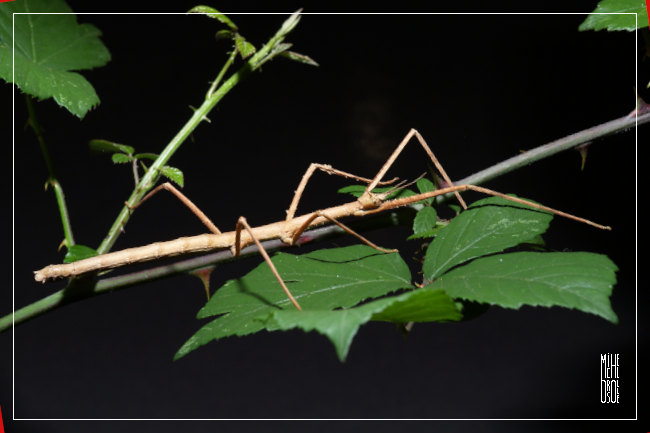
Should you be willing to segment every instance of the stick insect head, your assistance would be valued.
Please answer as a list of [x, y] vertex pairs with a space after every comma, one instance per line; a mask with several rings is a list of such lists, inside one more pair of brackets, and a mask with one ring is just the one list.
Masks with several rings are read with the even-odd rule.
[[380, 206], [389, 197], [403, 189], [407, 188], [425, 176], [426, 172], [414, 180], [410, 182], [402, 181], [396, 185], [389, 189], [385, 191], [380, 193], [376, 193], [368, 190], [366, 190], [358, 200], [361, 204], [364, 210], [369, 210], [374, 209]]
[[358, 199], [358, 201], [362, 206], [363, 210], [373, 209], [379, 207], [382, 203], [388, 194], [386, 193], [374, 193], [371, 191], [366, 190]]

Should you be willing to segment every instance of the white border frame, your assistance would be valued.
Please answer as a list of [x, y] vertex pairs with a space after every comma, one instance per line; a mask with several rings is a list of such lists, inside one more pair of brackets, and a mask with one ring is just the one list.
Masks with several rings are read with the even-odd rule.
[[[12, 101], [12, 279], [12, 414], [12, 421], [250, 421], [275, 421], [298, 420], [324, 421], [329, 420], [349, 420], [410, 421], [414, 420], [431, 421], [638, 421], [638, 168], [635, 164], [635, 308], [635, 418], [381, 418], [377, 419], [367, 418], [308, 418], [304, 419], [280, 418], [259, 418], [255, 419], [227, 418], [79, 418], [15, 418], [15, 411], [15, 295], [15, 116], [15, 100], [16, 86], [13, 84]], [[439, 13], [419, 13], [413, 12], [401, 13], [318, 13], [301, 12], [301, 15], [478, 15], [586, 15], [594, 14], [601, 15], [635, 15], [635, 53], [638, 53], [638, 13], [598, 13], [594, 12], [580, 13], [573, 12], [567, 13], [520, 13], [516, 12], [462, 13], [447, 12]], [[53, 13], [29, 12], [29, 13], [12, 13], [12, 84], [15, 83], [14, 69], [15, 43], [14, 31], [15, 15], [172, 15], [188, 15], [184, 13], [124, 13], [116, 12], [94, 13]], [[272, 13], [230, 12], [227, 15], [253, 15], [257, 14], [274, 15], [290, 15], [291, 12], [284, 13], [276, 12]], [[638, 113], [635, 113], [635, 161], [638, 161]], [[638, 58], [635, 54], [635, 85], [638, 84]]]

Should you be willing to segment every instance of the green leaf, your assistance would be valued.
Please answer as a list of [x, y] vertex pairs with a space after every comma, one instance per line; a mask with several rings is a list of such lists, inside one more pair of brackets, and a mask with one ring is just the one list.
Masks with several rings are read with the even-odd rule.
[[426, 178], [421, 178], [417, 180], [416, 185], [417, 186], [420, 193], [432, 192], [436, 189], [435, 186], [432, 181]]
[[154, 153], [139, 153], [134, 155], [134, 158], [139, 159], [144, 159], [155, 160], [157, 159], [159, 155]]
[[617, 267], [610, 259], [603, 255], [581, 252], [546, 253], [530, 252], [519, 252], [479, 258], [464, 266], [459, 267], [441, 276], [431, 286], [444, 289], [451, 297], [517, 309], [523, 305], [538, 306], [560, 306], [575, 309], [600, 316], [616, 324], [618, 319], [610, 304], [609, 298], [616, 280]]
[[448, 206], [451, 210], [455, 212], [456, 215], [460, 214], [461, 210], [462, 209], [460, 205], [452, 204], [448, 204]]
[[353, 339], [361, 325], [369, 321], [372, 317], [373, 313], [381, 311], [386, 305], [390, 303], [392, 299], [381, 299], [355, 308], [329, 311], [325, 310], [298, 311], [284, 310], [272, 312], [270, 317], [265, 321], [267, 330], [271, 331], [284, 330], [299, 328], [307, 332], [315, 330], [329, 338], [334, 346], [340, 362], [346, 359]]
[[181, 170], [174, 167], [168, 166], [163, 166], [161, 169], [161, 174], [171, 180], [177, 184], [182, 187], [184, 186], [184, 176]]
[[437, 213], [434, 208], [429, 206], [425, 206], [417, 212], [413, 222], [413, 229], [414, 235], [418, 236], [424, 233], [432, 231], [436, 227], [437, 219]]
[[407, 240], [422, 239], [432, 238], [436, 236], [439, 232], [441, 230], [445, 227], [445, 224], [438, 224], [437, 226], [432, 229], [413, 234], [408, 237], [407, 236]]
[[282, 51], [279, 55], [290, 60], [295, 61], [313, 66], [319, 66], [319, 64], [311, 58], [309, 56], [291, 51]]
[[[305, 311], [314, 310], [330, 310], [341, 307], [346, 308], [353, 306], [364, 300], [378, 297], [403, 288], [412, 288], [409, 268], [398, 254], [383, 254], [363, 244], [349, 247], [321, 250], [298, 256], [284, 253], [274, 255], [273, 262], [290, 290]], [[210, 300], [198, 313], [199, 318], [220, 316], [204, 326], [181, 347], [175, 356], [176, 360], [208, 342], [235, 335], [240, 336], [264, 330], [264, 320], [274, 311], [294, 308], [265, 262], [261, 264], [243, 278], [229, 281], [212, 296]]]
[[[637, 28], [644, 28], [649, 26], [647, 9], [645, 0], [603, 0], [598, 3], [596, 8], [585, 20], [579, 27], [579, 31], [592, 30], [599, 30], [606, 29], [609, 31], [618, 31], [622, 30], [633, 31]], [[636, 16], [632, 14], [636, 12]]]
[[130, 146], [117, 143], [102, 139], [94, 139], [89, 141], [89, 148], [93, 151], [107, 152], [122, 153], [132, 155], [134, 151], [134, 148]]
[[301, 18], [302, 7], [295, 12], [290, 15], [283, 23], [278, 33], [284, 36], [291, 32], [297, 25]]
[[388, 304], [380, 311], [375, 312], [372, 317], [372, 320], [399, 323], [417, 322], [421, 323], [426, 322], [442, 322], [457, 321], [463, 318], [458, 306], [448, 294], [443, 290], [436, 288], [426, 287], [388, 298], [386, 299], [393, 301]]
[[63, 260], [64, 263], [69, 263], [88, 258], [93, 257], [98, 255], [98, 252], [94, 249], [83, 245], [75, 244], [69, 248]]
[[188, 13], [197, 13], [206, 15], [207, 17], [215, 19], [224, 24], [228, 26], [231, 30], [236, 31], [238, 30], [237, 26], [235, 25], [233, 21], [229, 19], [226, 15], [211, 7], [210, 6], [198, 5], [189, 10]]
[[115, 153], [112, 155], [112, 159], [113, 163], [117, 164], [128, 163], [134, 160], [134, 159], [135, 158], [130, 155], [122, 153]]
[[245, 40], [245, 38], [238, 34], [235, 34], [235, 46], [237, 50], [241, 55], [242, 59], [246, 59], [255, 53], [256, 51], [255, 47], [249, 42]]
[[[91, 24], [78, 24], [75, 16], [71, 14], [15, 14], [14, 27], [15, 40], [12, 40], [12, 13], [37, 12], [73, 12], [62, 0], [25, 0], [8, 3], [0, 8], [0, 75], [6, 82], [14, 82], [24, 92], [42, 100], [52, 98], [59, 104], [78, 117], [82, 119], [89, 110], [99, 104], [99, 99], [92, 85], [82, 76], [74, 71], [89, 69], [105, 65], [110, 59], [110, 54], [99, 38], [101, 32]], [[15, 64], [12, 60], [12, 46], [16, 48], [13, 56]], [[12, 78], [12, 63], [14, 67], [14, 75]]]
[[226, 29], [223, 29], [216, 32], [215, 37], [217, 41], [225, 39], [228, 40], [234, 40], [235, 36], [236, 33]]
[[[425, 178], [421, 178], [416, 182], [416, 186], [417, 186], [420, 193], [432, 192], [436, 189], [434, 184], [429, 179]], [[422, 201], [430, 206], [433, 202], [434, 198], [432, 197]]]
[[353, 339], [361, 325], [371, 320], [384, 321], [397, 323], [416, 322], [443, 322], [460, 320], [462, 316], [453, 300], [443, 291], [438, 289], [419, 289], [399, 295], [372, 301], [357, 307], [346, 309], [329, 311], [325, 310], [312, 310], [308, 311], [284, 310], [273, 311], [266, 322], [266, 328], [270, 331], [299, 328], [307, 332], [314, 330], [328, 337], [335, 347], [338, 357], [342, 362], [346, 358]]
[[423, 272], [425, 280], [431, 281], [453, 267], [473, 258], [502, 251], [532, 239], [537, 235], [545, 232], [552, 218], [552, 214], [533, 209], [521, 204], [515, 203], [502, 198], [491, 197], [474, 202], [468, 209], [453, 219], [446, 227], [439, 232], [435, 240], [428, 246], [423, 265]]
[[[349, 185], [338, 190], [338, 193], [349, 194], [357, 198], [361, 196], [366, 189], [367, 185]], [[394, 192], [387, 197], [387, 199], [403, 198], [411, 196], [416, 195], [412, 190], [406, 189], [399, 189]], [[381, 187], [373, 189], [373, 193], [382, 193], [388, 191], [392, 189], [392, 187]]]

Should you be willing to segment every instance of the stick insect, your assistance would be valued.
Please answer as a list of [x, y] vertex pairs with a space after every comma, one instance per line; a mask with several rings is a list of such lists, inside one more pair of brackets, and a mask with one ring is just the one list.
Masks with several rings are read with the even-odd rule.
[[[238, 257], [245, 246], [255, 244], [289, 299], [297, 309], [301, 310], [301, 306], [287, 287], [260, 241], [278, 238], [288, 245], [295, 245], [303, 232], [308, 229], [328, 223], [333, 223], [368, 245], [382, 252], [397, 252], [379, 247], [338, 220], [351, 216], [359, 217], [410, 205], [429, 198], [453, 193], [463, 209], [468, 207], [459, 192], [474, 191], [508, 200], [606, 230], [612, 228], [552, 208], [471, 184], [455, 185], [451, 180], [420, 133], [411, 128], [372, 180], [339, 170], [325, 164], [312, 163], [302, 177], [284, 220], [252, 228], [244, 216], [239, 217], [234, 231], [222, 233], [216, 226], [195, 204], [169, 183], [161, 184], [146, 195], [136, 206], [140, 205], [161, 190], [170, 191], [198, 217], [211, 233], [160, 242], [101, 255], [66, 264], [51, 265], [35, 272], [35, 281], [44, 282], [60, 278], [73, 277], [88, 273], [174, 256], [230, 248], [232, 255]], [[386, 192], [378, 193], [372, 191], [379, 185], [393, 185], [398, 179], [382, 181], [386, 173], [413, 136], [419, 142], [448, 186], [437, 190], [407, 197], [392, 199], [387, 198], [394, 192], [407, 186], [404, 182], [396, 184]], [[355, 201], [301, 215], [295, 216], [300, 199], [309, 180], [317, 170], [362, 182], [368, 184], [361, 196]]]

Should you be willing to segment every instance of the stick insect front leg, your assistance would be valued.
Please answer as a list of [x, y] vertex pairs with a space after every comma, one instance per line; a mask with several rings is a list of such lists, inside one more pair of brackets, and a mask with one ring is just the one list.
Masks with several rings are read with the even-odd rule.
[[[290, 300], [297, 309], [301, 311], [301, 307], [287, 287], [263, 246], [254, 234], [245, 217], [241, 216], [237, 222], [235, 232], [235, 241], [231, 249], [233, 256], [237, 257], [240, 255], [242, 247], [241, 234], [242, 229], [246, 229], [249, 235], [258, 248], [259, 251]], [[211, 220], [192, 201], [169, 182], [165, 182], [155, 188], [151, 191], [131, 209], [134, 209], [150, 198], [159, 191], [164, 190], [169, 191], [191, 210], [212, 233], [217, 234], [221, 234], [221, 232]]]
[[221, 234], [221, 232], [211, 220], [186, 196], [182, 193], [169, 182], [165, 182], [152, 190], [136, 204], [128, 209], [133, 210], [141, 205], [159, 191], [164, 190], [171, 192], [176, 197], [195, 214], [210, 231], [215, 234]]

